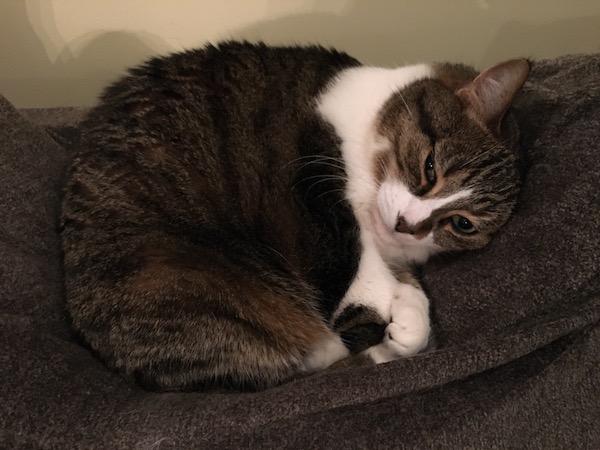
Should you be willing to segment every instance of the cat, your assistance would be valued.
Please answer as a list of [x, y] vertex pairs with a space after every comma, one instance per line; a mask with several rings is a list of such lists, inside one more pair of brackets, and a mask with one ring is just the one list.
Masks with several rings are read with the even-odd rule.
[[106, 89], [81, 126], [82, 143], [65, 185], [61, 224], [67, 309], [75, 333], [111, 368], [148, 389], [163, 391], [226, 388], [260, 390], [335, 365], [382, 363], [423, 351], [431, 340], [429, 301], [412, 270], [436, 253], [482, 248], [508, 219], [517, 199], [521, 177], [513, 123], [503, 118], [527, 77], [530, 65], [523, 58], [504, 62], [481, 73], [461, 64], [422, 64], [390, 69], [364, 66], [344, 53], [319, 47], [273, 47], [262, 44], [227, 42], [149, 60]]

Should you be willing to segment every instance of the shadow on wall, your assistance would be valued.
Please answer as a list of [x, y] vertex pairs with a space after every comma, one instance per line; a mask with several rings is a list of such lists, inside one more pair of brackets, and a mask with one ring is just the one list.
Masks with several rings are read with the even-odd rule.
[[352, 5], [339, 14], [298, 14], [260, 23], [234, 32], [233, 37], [252, 41], [263, 40], [270, 43], [281, 44], [312, 43], [344, 50], [366, 64], [393, 66], [444, 59], [465, 60], [473, 56], [472, 45], [455, 45], [465, 39], [464, 34], [479, 35], [485, 31], [486, 25], [475, 19], [481, 12], [476, 9], [472, 9], [452, 22], [444, 21], [444, 12], [437, 9], [428, 9], [409, 4], [398, 2], [386, 8], [374, 8], [367, 2], [356, 1]]
[[[291, 15], [236, 30], [226, 30], [222, 37], [229, 39], [261, 40], [273, 44], [317, 43], [345, 50], [366, 64], [392, 65], [438, 60], [467, 62], [481, 68], [514, 56], [551, 57], [565, 53], [600, 50], [600, 15], [537, 25], [516, 21], [499, 24], [493, 7], [479, 8], [461, 2], [461, 14], [453, 14], [453, 20], [447, 20], [449, 9], [456, 5], [444, 4], [438, 8], [420, 8], [411, 3], [391, 3], [385, 8], [374, 8], [366, 2], [349, 1], [343, 9], [333, 13], [318, 13]], [[24, 44], [14, 49], [7, 40], [0, 42], [0, 54], [3, 60], [16, 63], [0, 76], [0, 92], [5, 93], [13, 103], [21, 107], [85, 105], [93, 104], [104, 86], [124, 72], [126, 68], [139, 63], [151, 55], [166, 53], [172, 49], [159, 36], [147, 33], [110, 32], [89, 34], [64, 46], [55, 58], [43, 45], [61, 38], [55, 26], [52, 4], [48, 2], [31, 2], [28, 7], [25, 2], [7, 2], [13, 5], [10, 13], [11, 21], [7, 34]], [[15, 54], [25, 46], [30, 49], [26, 55]], [[24, 73], [30, 73], [32, 77], [23, 77]], [[0, 17], [3, 7], [0, 1]]]
[[388, 8], [373, 8], [366, 2], [357, 1], [341, 15], [327, 14], [294, 15], [239, 30], [232, 35], [236, 38], [287, 44], [307, 42], [339, 47], [366, 64], [390, 66], [412, 63], [439, 61], [468, 63], [482, 70], [503, 60], [516, 57], [549, 58], [570, 53], [600, 51], [600, 14], [539, 24], [516, 20], [508, 20], [504, 23], [498, 23], [498, 17], [506, 13], [501, 10], [496, 11], [493, 5], [483, 8], [461, 2], [460, 14], [450, 14], [457, 5], [452, 1], [431, 9], [419, 7], [417, 3], [409, 4], [398, 2]]
[[550, 58], [571, 53], [583, 53], [600, 52], [600, 15], [568, 19], [557, 22], [534, 25], [514, 21], [508, 22], [499, 28], [487, 49], [483, 61], [488, 64], [516, 56], [529, 57], [533, 59]]
[[[51, 58], [44, 44], [53, 41], [51, 37], [59, 35], [56, 31], [50, 3], [44, 4], [43, 21], [41, 11], [31, 11], [31, 8], [43, 8], [36, 3], [31, 3], [28, 10], [26, 3], [21, 1], [12, 3], [10, 31], [13, 40], [20, 40], [20, 45], [17, 49], [7, 40], [0, 44], [0, 54], [5, 61], [11, 61], [15, 65], [0, 80], [0, 92], [5, 93], [9, 100], [20, 107], [51, 106], [72, 106], [93, 104], [104, 86], [124, 72], [127, 67], [137, 64], [149, 56], [166, 51], [169, 46], [157, 36], [144, 33], [111, 32], [88, 34], [62, 48], [56, 58]], [[15, 53], [23, 48], [27, 48], [27, 55]], [[35, 29], [42, 31], [45, 35], [38, 35]], [[30, 77], [24, 77], [23, 73], [30, 73]]]

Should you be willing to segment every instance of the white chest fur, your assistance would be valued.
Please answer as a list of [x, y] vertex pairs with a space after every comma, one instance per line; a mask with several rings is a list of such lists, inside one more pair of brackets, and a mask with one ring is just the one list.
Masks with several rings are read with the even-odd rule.
[[341, 140], [341, 150], [347, 174], [346, 197], [352, 207], [360, 228], [362, 251], [358, 271], [349, 289], [336, 312], [336, 316], [349, 305], [363, 305], [374, 309], [389, 324], [388, 329], [394, 329], [394, 340], [390, 331], [387, 335], [386, 341], [378, 346], [372, 357], [379, 362], [418, 351], [426, 344], [429, 333], [428, 300], [421, 290], [397, 281], [388, 264], [389, 259], [406, 264], [424, 261], [430, 253], [435, 252], [435, 245], [430, 241], [427, 247], [411, 245], [412, 237], [407, 237], [406, 242], [394, 243], [391, 253], [387, 253], [389, 245], [381, 240], [381, 234], [376, 231], [372, 216], [373, 208], [378, 208], [378, 185], [373, 174], [373, 163], [376, 155], [388, 143], [376, 134], [376, 121], [382, 107], [393, 94], [412, 82], [432, 76], [432, 68], [426, 65], [416, 65], [395, 69], [373, 68], [366, 67], [349, 69], [343, 72], [320, 98], [317, 107], [322, 117], [332, 125]]
[[423, 64], [393, 69], [366, 67], [353, 68], [342, 72], [318, 101], [318, 111], [335, 129], [342, 142], [342, 153], [348, 175], [348, 182], [346, 194], [360, 221], [362, 209], [373, 200], [377, 189], [372, 172], [373, 158], [385, 143], [375, 132], [376, 121], [379, 112], [387, 100], [397, 91], [414, 81], [432, 76], [432, 67]]

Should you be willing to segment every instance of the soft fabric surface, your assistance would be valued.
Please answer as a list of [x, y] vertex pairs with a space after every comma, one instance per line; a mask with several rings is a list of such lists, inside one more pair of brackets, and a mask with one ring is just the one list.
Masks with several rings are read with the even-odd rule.
[[76, 124], [85, 111], [72, 109], [16, 111], [6, 100], [0, 100], [0, 447], [7, 448], [378, 448], [600, 448], [600, 279], [599, 274], [600, 224], [600, 54], [535, 62], [531, 76], [517, 102], [516, 112], [522, 131], [522, 141], [530, 163], [518, 211], [489, 247], [478, 252], [433, 261], [423, 269], [423, 281], [433, 301], [438, 351], [378, 366], [325, 372], [262, 393], [150, 393], [113, 375], [86, 350], [71, 339], [64, 315], [58, 223], [61, 179], [73, 153], [69, 142], [77, 136]]

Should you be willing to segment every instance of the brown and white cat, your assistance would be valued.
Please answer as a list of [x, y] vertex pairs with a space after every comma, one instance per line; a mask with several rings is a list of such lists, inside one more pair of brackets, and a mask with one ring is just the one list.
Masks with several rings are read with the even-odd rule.
[[299, 374], [319, 370], [341, 361], [382, 363], [425, 349], [430, 336], [429, 302], [411, 269], [438, 252], [481, 248], [510, 216], [521, 185], [517, 154], [503, 125], [504, 115], [529, 73], [526, 60], [510, 60], [479, 74], [466, 66], [451, 64], [423, 64], [392, 69], [365, 67], [345, 54], [316, 47], [271, 47], [260, 44], [229, 43], [150, 60], [107, 89], [84, 123], [82, 145], [65, 190], [62, 227], [67, 305], [75, 331], [110, 367], [154, 390], [182, 390], [221, 386], [257, 389], [273, 386]]

